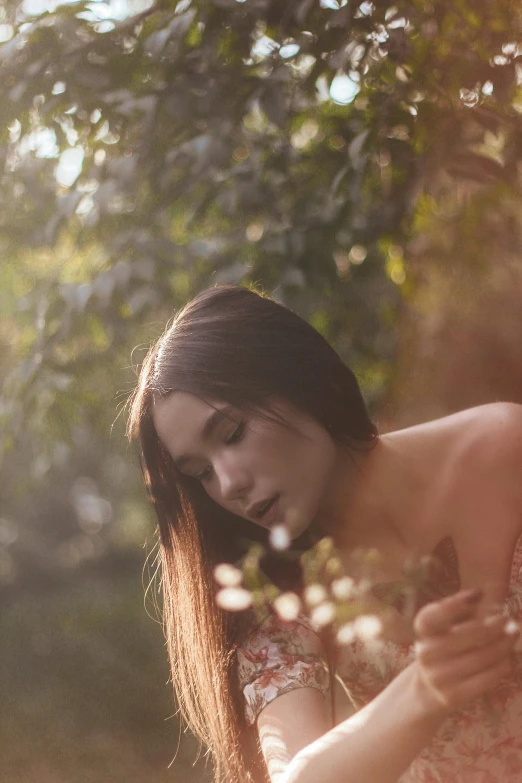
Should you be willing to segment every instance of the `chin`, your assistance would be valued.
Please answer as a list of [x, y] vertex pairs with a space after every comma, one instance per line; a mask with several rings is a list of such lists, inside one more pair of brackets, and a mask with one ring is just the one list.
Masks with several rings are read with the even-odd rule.
[[290, 537], [293, 542], [308, 532], [310, 532], [312, 527], [315, 527], [312, 520], [305, 522], [301, 521], [305, 518], [305, 514], [301, 514], [298, 518], [294, 518], [293, 523], [287, 524], [286, 526]]

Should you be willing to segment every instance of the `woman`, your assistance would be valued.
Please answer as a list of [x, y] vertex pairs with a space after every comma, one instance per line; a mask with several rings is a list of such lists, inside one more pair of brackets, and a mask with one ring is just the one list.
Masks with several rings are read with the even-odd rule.
[[[517, 623], [506, 623], [506, 614], [519, 617], [522, 611], [522, 481], [522, 414], [519, 405], [491, 404], [380, 437], [367, 414], [355, 377], [313, 327], [279, 304], [245, 288], [227, 287], [205, 291], [183, 309], [149, 353], [142, 368], [130, 411], [129, 434], [140, 439], [145, 480], [158, 517], [165, 628], [176, 695], [189, 725], [211, 752], [217, 778], [239, 783], [252, 779], [302, 783], [364, 781], [368, 783], [522, 780], [522, 695], [513, 653], [519, 637]], [[260, 628], [252, 629], [249, 613], [227, 613], [216, 606], [213, 570], [217, 562], [236, 562], [251, 539], [264, 540], [273, 525], [284, 525], [298, 547], [313, 528], [332, 536], [344, 559], [356, 548], [378, 548], [384, 561], [383, 582], [398, 580], [405, 560], [442, 552], [442, 574], [415, 617], [415, 639], [408, 638], [400, 607], [393, 608], [389, 639], [378, 655], [358, 639], [337, 651], [339, 674], [353, 688], [360, 711], [334, 728], [330, 727], [320, 670], [321, 644], [306, 622], [284, 623], [273, 616]], [[295, 575], [285, 564], [274, 572], [282, 585], [295, 586]]]

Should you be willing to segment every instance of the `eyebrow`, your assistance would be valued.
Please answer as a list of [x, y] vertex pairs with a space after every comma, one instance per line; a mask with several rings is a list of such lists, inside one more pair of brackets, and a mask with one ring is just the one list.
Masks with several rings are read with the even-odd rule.
[[[202, 436], [204, 440], [209, 441], [219, 423], [225, 418], [229, 418], [229, 412], [235, 407], [231, 405], [227, 405], [223, 407], [214, 409], [213, 413], [208, 417], [202, 429]], [[174, 464], [180, 469], [193, 457], [189, 455], [184, 454], [174, 460]]]

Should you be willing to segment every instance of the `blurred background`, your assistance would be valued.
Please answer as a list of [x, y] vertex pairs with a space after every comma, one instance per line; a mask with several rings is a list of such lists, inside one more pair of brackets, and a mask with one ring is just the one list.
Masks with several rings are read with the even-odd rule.
[[331, 341], [359, 377], [372, 412], [383, 432], [493, 400], [522, 401], [522, 6], [509, 0], [378, 0], [360, 3], [342, 0], [116, 0], [108, 2], [0, 1], [0, 247], [3, 255], [0, 276], [0, 691], [1, 781], [8, 783], [149, 783], [209, 780], [202, 761], [193, 767], [197, 746], [180, 728], [171, 694], [161, 626], [154, 620], [155, 590], [143, 596], [154, 570], [154, 522], [143, 491], [135, 450], [124, 441], [125, 404], [146, 349], [178, 307], [199, 290], [214, 284], [255, 283], [304, 316]]

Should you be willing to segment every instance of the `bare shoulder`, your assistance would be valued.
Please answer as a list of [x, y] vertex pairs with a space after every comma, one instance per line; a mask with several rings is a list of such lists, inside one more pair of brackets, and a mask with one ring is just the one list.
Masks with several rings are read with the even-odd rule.
[[494, 436], [499, 434], [508, 438], [515, 435], [519, 440], [522, 436], [522, 405], [510, 402], [496, 402], [470, 408], [454, 415], [455, 419], [460, 418], [469, 425], [473, 425], [482, 435]]
[[467, 433], [477, 436], [493, 436], [501, 433], [505, 436], [509, 433], [521, 435], [522, 431], [522, 405], [510, 402], [495, 402], [469, 408], [417, 426], [422, 429], [435, 429], [455, 432], [463, 435]]
[[[419, 509], [408, 531], [412, 541], [421, 540], [426, 550], [448, 535], [452, 538], [458, 555], [461, 584], [476, 587], [478, 575], [488, 575], [488, 589], [495, 600], [504, 600], [512, 562], [513, 548], [522, 531], [522, 405], [501, 402], [478, 406], [394, 433], [396, 449], [408, 455], [420, 480]], [[424, 520], [420, 533], [418, 519]]]
[[400, 440], [410, 442], [414, 451], [418, 448], [422, 452], [426, 447], [431, 453], [434, 448], [440, 456], [439, 449], [446, 452], [445, 456], [472, 458], [472, 464], [497, 462], [501, 460], [514, 461], [520, 467], [519, 461], [522, 457], [522, 405], [508, 402], [496, 402], [478, 406], [407, 428], [390, 434]]
[[471, 408], [399, 431], [392, 434], [429, 474], [432, 485], [444, 468], [446, 487], [454, 487], [453, 496], [460, 495], [476, 505], [474, 520], [478, 518], [478, 509], [489, 504], [497, 508], [497, 518], [500, 506], [510, 510], [515, 528], [522, 528], [522, 405], [505, 402], [496, 402]]
[[[488, 542], [488, 546], [511, 549], [514, 540], [522, 531], [522, 406], [514, 403], [500, 402], [475, 407], [449, 417], [445, 421], [448, 435], [446, 454], [454, 456], [454, 474], [456, 483], [462, 487], [462, 493], [467, 499], [467, 505], [474, 512], [469, 520], [475, 535], [483, 532], [483, 540]], [[491, 519], [495, 520], [498, 542], [491, 539]], [[459, 523], [466, 526], [466, 514]]]
[[461, 419], [456, 421], [455, 438], [463, 446], [457, 461], [457, 480], [462, 489], [461, 497], [463, 501], [462, 509], [468, 512], [459, 515], [454, 526], [457, 538], [460, 531], [461, 576], [467, 584], [475, 584], [477, 574], [488, 574], [487, 582], [483, 584], [494, 600], [500, 601], [505, 598], [515, 544], [522, 532], [522, 406], [510, 403], [494, 403], [473, 408], [460, 414]]
[[446, 455], [454, 457], [455, 470], [466, 474], [469, 479], [478, 483], [485, 481], [488, 486], [494, 483], [522, 502], [522, 405], [506, 402], [497, 402], [474, 407], [431, 423], [438, 426]]
[[416, 440], [431, 447], [441, 446], [468, 457], [472, 455], [479, 460], [493, 461], [499, 458], [522, 458], [522, 405], [506, 402], [495, 402], [474, 407], [397, 432], [397, 435], [411, 435]]
[[522, 466], [522, 405], [505, 402], [499, 402], [475, 407], [455, 415], [456, 434], [460, 436], [470, 448], [471, 464], [480, 469], [481, 466], [495, 472], [499, 470], [507, 472], [506, 477], [512, 476], [520, 481]]

